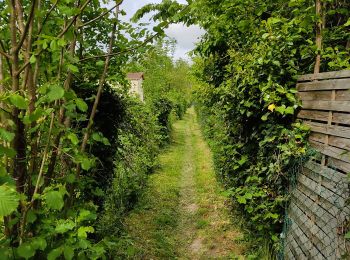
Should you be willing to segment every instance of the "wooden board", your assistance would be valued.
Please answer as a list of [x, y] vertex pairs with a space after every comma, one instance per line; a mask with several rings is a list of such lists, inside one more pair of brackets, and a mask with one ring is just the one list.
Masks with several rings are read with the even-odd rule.
[[299, 92], [310, 91], [330, 90], [345, 90], [350, 89], [350, 79], [346, 78], [346, 79], [327, 80], [319, 81], [315, 81], [299, 83], [297, 85], [297, 89]]
[[328, 91], [316, 91], [302, 92], [298, 92], [298, 94], [297, 95], [300, 100], [305, 101], [322, 101], [320, 100], [330, 101], [332, 98], [332, 91], [326, 90]]
[[298, 79], [299, 82], [304, 81], [322, 80], [327, 79], [335, 79], [346, 78], [350, 78], [350, 70], [343, 70], [341, 71], [337, 71], [320, 73], [316, 74], [308, 74], [299, 76]]
[[343, 112], [350, 112], [350, 101], [320, 101], [316, 100], [318, 101], [303, 101], [302, 104], [303, 109], [316, 110], [334, 111]]
[[[298, 118], [303, 119], [314, 120], [323, 122], [327, 122], [329, 118], [329, 112], [327, 111], [307, 110], [302, 109], [298, 114]], [[332, 119], [332, 123], [342, 124], [346, 125], [350, 125], [350, 114], [348, 113], [334, 112], [331, 119]]]
[[319, 257], [328, 259], [329, 256], [335, 253], [336, 248], [334, 246], [334, 241], [335, 237], [331, 234], [326, 234], [323, 230], [313, 223], [313, 221], [299, 208], [295, 204], [291, 204], [290, 212], [292, 217], [293, 216], [295, 220], [298, 225], [303, 231], [307, 236], [316, 249], [311, 256], [314, 257]]
[[350, 90], [338, 90], [336, 91], [335, 100], [344, 101], [350, 101]]
[[310, 130], [318, 133], [322, 133], [346, 138], [350, 138], [350, 128], [348, 127], [339, 126], [335, 125], [327, 125], [322, 123], [306, 121], [304, 123], [312, 128]]
[[337, 183], [344, 182], [346, 181], [347, 177], [346, 175], [334, 170], [327, 167], [321, 165], [312, 161], [309, 161], [304, 164], [304, 167], [309, 169], [315, 172], [320, 174], [324, 177], [329, 179], [332, 180]]
[[[306, 91], [298, 92], [297, 95], [300, 100], [305, 101], [329, 101], [333, 100], [333, 95], [332, 90], [314, 90], [310, 91]], [[350, 89], [343, 90], [341, 89], [342, 90], [337, 90], [335, 91], [334, 100], [339, 101], [350, 101]]]
[[335, 147], [327, 145], [317, 142], [310, 140], [310, 142], [311, 146], [323, 154], [337, 159], [345, 162], [350, 163], [350, 152], [344, 149], [342, 149]]
[[328, 136], [328, 140], [326, 134], [312, 132], [309, 137], [309, 140], [325, 144], [327, 139], [328, 145], [346, 150], [346, 151], [350, 151], [350, 139], [341, 137], [333, 136]]
[[301, 255], [300, 259], [339, 259], [341, 254], [344, 250], [345, 243], [338, 234], [339, 229], [350, 215], [350, 207], [346, 201], [350, 195], [347, 174], [350, 170], [350, 70], [343, 71], [304, 75], [299, 78], [297, 86], [299, 98], [302, 104], [302, 108], [297, 116], [305, 124], [310, 126], [310, 131], [309, 141], [312, 147], [318, 151], [310, 160], [301, 167], [296, 186], [291, 193], [291, 200], [288, 212], [292, 224], [290, 229], [287, 233], [287, 240], [290, 244], [286, 252], [289, 258], [299, 259], [297, 255]]

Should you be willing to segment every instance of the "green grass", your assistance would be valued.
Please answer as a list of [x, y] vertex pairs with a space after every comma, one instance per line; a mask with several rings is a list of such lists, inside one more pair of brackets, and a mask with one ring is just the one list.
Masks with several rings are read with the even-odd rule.
[[149, 178], [147, 187], [136, 207], [125, 220], [125, 234], [116, 247], [115, 259], [226, 259], [241, 259], [246, 247], [245, 243], [240, 239], [242, 235], [238, 228], [232, 224], [231, 216], [226, 205], [226, 198], [222, 196], [222, 190], [215, 177], [210, 151], [201, 134], [193, 109], [190, 109], [183, 120], [177, 121], [173, 126], [172, 142], [159, 158], [160, 166]]

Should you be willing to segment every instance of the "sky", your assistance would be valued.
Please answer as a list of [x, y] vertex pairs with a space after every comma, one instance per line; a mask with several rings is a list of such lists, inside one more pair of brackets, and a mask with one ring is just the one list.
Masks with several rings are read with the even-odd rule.
[[[195, 48], [195, 43], [197, 42], [199, 37], [205, 32], [197, 26], [193, 25], [194, 26], [187, 27], [182, 24], [171, 24], [167, 30], [165, 31], [168, 36], [175, 39], [177, 42], [175, 51], [174, 56], [175, 60], [180, 58], [188, 60], [190, 58], [186, 55], [190, 51]], [[122, 8], [127, 14], [123, 19], [130, 19], [138, 9], [147, 4], [152, 3], [158, 3], [162, 0], [125, 0], [121, 6], [121, 10]], [[186, 0], [177, 0], [181, 3], [186, 3]], [[148, 22], [152, 25], [154, 21], [143, 21], [141, 22]]]

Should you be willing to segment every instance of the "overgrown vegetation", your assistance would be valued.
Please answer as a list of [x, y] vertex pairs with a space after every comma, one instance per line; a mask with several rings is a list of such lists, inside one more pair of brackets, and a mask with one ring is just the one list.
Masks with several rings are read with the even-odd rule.
[[[124, 216], [134, 205], [145, 186], [147, 175], [154, 166], [159, 149], [168, 139], [172, 120], [183, 117], [189, 102], [191, 80], [188, 71], [192, 70], [198, 81], [194, 100], [203, 128], [214, 153], [215, 167], [229, 194], [240, 207], [252, 230], [256, 231], [259, 241], [268, 238], [276, 247], [283, 220], [283, 209], [286, 202], [285, 190], [289, 183], [288, 169], [294, 160], [305, 155], [307, 129], [294, 119], [300, 105], [296, 97], [295, 83], [297, 75], [311, 72], [350, 69], [350, 4], [348, 0], [263, 0], [188, 0], [186, 6], [170, 0], [143, 8], [135, 15], [135, 21], [146, 13], [155, 11], [153, 19], [159, 23], [153, 28], [153, 34], [141, 26], [121, 21], [120, 1], [74, 0], [49, 1], [37, 0], [0, 1], [0, 189], [1, 259], [36, 258], [95, 259], [113, 257], [111, 249], [117, 246]], [[171, 56], [172, 43], [160, 40], [154, 45], [149, 44], [159, 36], [164, 36], [164, 30], [172, 21], [199, 25], [207, 31], [195, 50], [193, 69], [183, 61], [174, 62]], [[146, 104], [129, 95], [125, 72], [144, 71], [146, 79], [144, 83]], [[109, 9], [102, 6], [108, 3], [113, 6]]]
[[[274, 242], [278, 242], [284, 217], [284, 207], [288, 198], [285, 194], [289, 183], [288, 169], [292, 166], [297, 158], [305, 155], [307, 129], [294, 119], [299, 107], [295, 88], [297, 75], [313, 72], [316, 52], [322, 55], [321, 71], [350, 69], [349, 58], [349, 3], [345, 1], [323, 1], [322, 16], [316, 16], [314, 1], [217, 1], [194, 1], [194, 13], [207, 32], [195, 52], [199, 55], [195, 60], [195, 74], [200, 82], [196, 94], [197, 107], [203, 127], [213, 150], [217, 172], [231, 194], [247, 218], [250, 227], [262, 239], [269, 239]], [[315, 23], [323, 20], [323, 48], [318, 50], [315, 46]]]
[[[143, 103], [136, 98], [129, 95], [125, 73], [131, 70], [130, 63], [134, 60], [141, 62], [144, 54], [158, 50], [173, 68], [180, 69], [187, 64], [175, 65], [163, 50], [162, 43], [155, 46], [150, 44], [160, 33], [153, 34], [140, 27], [119, 20], [121, 1], [112, 2], [113, 8], [105, 9], [101, 2], [93, 0], [79, 1], [16, 1], [0, 1], [0, 84], [1, 88], [0, 171], [0, 221], [2, 232], [0, 239], [0, 259], [58, 259], [97, 259], [111, 257], [110, 249], [114, 247], [120, 232], [124, 215], [131, 209], [144, 187], [149, 172], [155, 165], [160, 146], [168, 139], [170, 121], [181, 115], [186, 104], [184, 92], [170, 81], [163, 95], [151, 96], [151, 92], [165, 90], [158, 86], [159, 82], [148, 83], [150, 90], [146, 94], [147, 102]], [[154, 104], [162, 104], [166, 99], [166, 108], [161, 110]], [[147, 77], [157, 72], [148, 67]]]

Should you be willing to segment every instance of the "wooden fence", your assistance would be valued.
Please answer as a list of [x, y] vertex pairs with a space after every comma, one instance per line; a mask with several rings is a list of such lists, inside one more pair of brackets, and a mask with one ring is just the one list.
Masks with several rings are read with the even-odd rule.
[[297, 116], [311, 127], [310, 142], [312, 147], [319, 151], [318, 155], [303, 165], [297, 177], [297, 182], [291, 193], [291, 201], [287, 216], [287, 227], [284, 254], [284, 259], [341, 259], [341, 256], [350, 252], [350, 246], [343, 236], [348, 231], [349, 225], [349, 187], [347, 175], [350, 171], [350, 71], [339, 71], [316, 74], [304, 75], [299, 78], [297, 86], [298, 95], [302, 102], [302, 109]]

